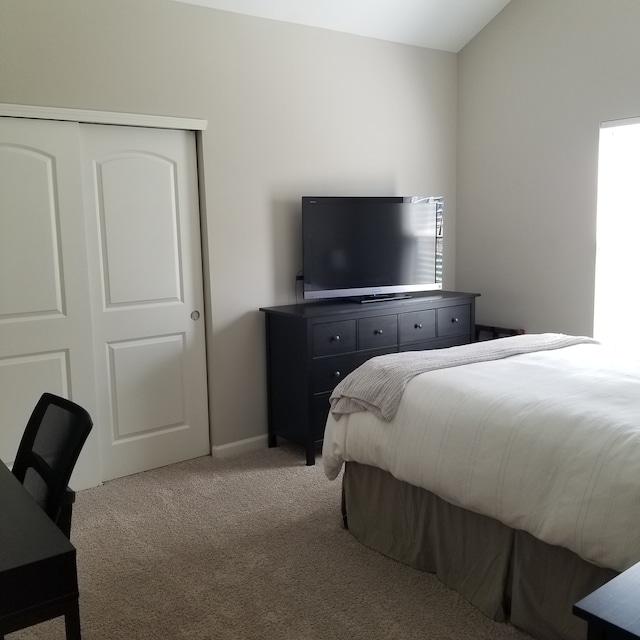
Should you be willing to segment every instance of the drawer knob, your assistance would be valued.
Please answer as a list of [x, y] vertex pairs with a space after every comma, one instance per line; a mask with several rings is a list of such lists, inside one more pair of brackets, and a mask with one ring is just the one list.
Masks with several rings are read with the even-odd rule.
[[453, 323], [458, 323], [459, 321], [459, 319], [457, 318], [452, 318], [451, 321]]
[[383, 334], [383, 330], [381, 329], [376, 329], [375, 331], [374, 329], [374, 334], [377, 335], [381, 335]]
[[414, 325], [415, 329], [422, 329], [423, 327], [422, 323], [417, 323]]
[[336, 335], [331, 338], [332, 341], [339, 342], [340, 340], [340, 335]]

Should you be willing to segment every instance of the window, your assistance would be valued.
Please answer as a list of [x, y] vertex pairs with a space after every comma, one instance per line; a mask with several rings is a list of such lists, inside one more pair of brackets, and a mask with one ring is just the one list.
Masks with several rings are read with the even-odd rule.
[[[612, 346], [629, 348], [629, 338], [635, 335], [640, 324], [640, 299], [636, 293], [640, 282], [640, 118], [602, 124], [600, 131], [598, 178], [594, 336], [597, 340]], [[640, 336], [636, 341], [640, 350]]]

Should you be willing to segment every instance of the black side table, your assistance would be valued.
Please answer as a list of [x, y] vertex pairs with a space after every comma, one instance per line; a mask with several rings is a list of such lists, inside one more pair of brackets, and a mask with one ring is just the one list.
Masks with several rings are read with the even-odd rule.
[[625, 640], [640, 639], [640, 563], [637, 563], [602, 586], [575, 604], [572, 613], [588, 622], [587, 640]]

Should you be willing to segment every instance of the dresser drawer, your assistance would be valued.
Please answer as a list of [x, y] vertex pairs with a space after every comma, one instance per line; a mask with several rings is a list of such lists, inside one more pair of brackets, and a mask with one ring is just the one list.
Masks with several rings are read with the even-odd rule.
[[312, 374], [312, 392], [315, 394], [330, 391], [347, 375], [362, 364], [368, 359], [366, 355], [348, 355], [314, 360]]
[[447, 307], [437, 309], [437, 336], [441, 338], [460, 335], [469, 334], [471, 325], [471, 310], [470, 305], [459, 305], [455, 306]]
[[313, 326], [313, 333], [312, 337], [314, 357], [344, 353], [356, 350], [356, 320], [347, 320], [345, 321], [340, 321], [317, 324]]
[[315, 359], [312, 366], [312, 392], [315, 394], [322, 393], [333, 390], [335, 386], [349, 374], [372, 357], [379, 355], [384, 355], [396, 352], [396, 345], [380, 350], [374, 354], [370, 352], [364, 353], [358, 353], [342, 356]]
[[369, 318], [363, 318], [358, 320], [358, 349], [362, 350], [367, 349], [378, 348], [390, 346], [397, 344], [397, 315], [378, 316]]
[[399, 343], [403, 344], [436, 338], [436, 311], [433, 309], [427, 310], [400, 314], [398, 317], [399, 337]]

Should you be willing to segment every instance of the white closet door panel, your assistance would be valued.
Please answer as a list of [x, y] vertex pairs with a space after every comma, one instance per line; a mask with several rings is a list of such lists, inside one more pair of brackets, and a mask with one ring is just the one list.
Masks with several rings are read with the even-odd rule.
[[97, 248], [90, 256], [96, 368], [103, 474], [105, 480], [209, 453], [209, 437], [202, 280], [195, 142], [191, 132], [108, 126], [82, 126], [83, 169], [88, 218], [89, 245]]
[[0, 307], [3, 319], [32, 316], [39, 314], [63, 314], [61, 282], [62, 268], [60, 260], [60, 215], [55, 180], [56, 159], [47, 153], [21, 145], [5, 144], [0, 145], [0, 174], [2, 182], [0, 197], [0, 271], [4, 274], [21, 274], [21, 278], [3, 277], [0, 281]]
[[[12, 462], [28, 418], [40, 395], [47, 391], [68, 397], [82, 405], [93, 415], [95, 408], [94, 373], [87, 259], [84, 240], [84, 220], [79, 142], [79, 126], [75, 123], [47, 122], [13, 118], [0, 118], [0, 457], [6, 464]], [[75, 489], [99, 483], [97, 438], [90, 436], [76, 467], [72, 482]]]
[[182, 302], [179, 266], [178, 209], [178, 195], [176, 191], [177, 168], [173, 160], [149, 153], [130, 152], [116, 154], [95, 164], [102, 246], [105, 306], [150, 303], [160, 301]]
[[43, 389], [60, 396], [69, 397], [69, 388], [70, 372], [68, 351], [53, 352], [0, 358], [0, 392], [6, 400], [2, 404], [2, 425], [10, 428], [0, 428], [0, 458], [6, 462], [12, 461], [19, 444], [27, 420], [33, 408], [30, 396], [37, 395]]
[[[179, 334], [118, 343], [109, 344], [109, 366], [114, 389], [118, 401], [114, 416], [114, 441], [122, 441], [134, 435], [143, 435], [170, 429], [181, 428], [185, 425], [187, 418], [183, 389], [184, 335]], [[142, 404], [138, 400], [141, 396], [151, 400]]]

